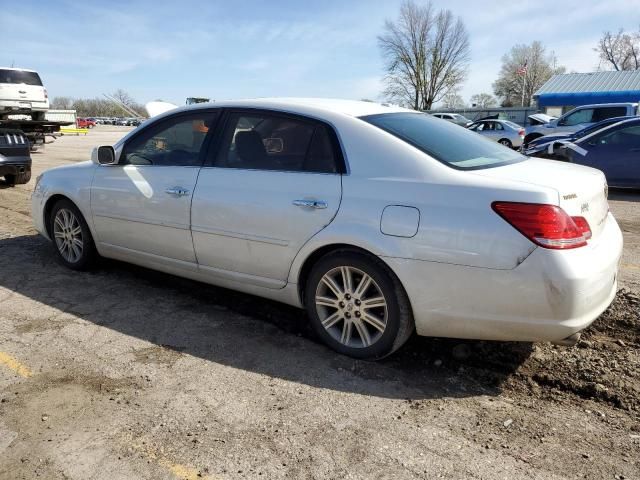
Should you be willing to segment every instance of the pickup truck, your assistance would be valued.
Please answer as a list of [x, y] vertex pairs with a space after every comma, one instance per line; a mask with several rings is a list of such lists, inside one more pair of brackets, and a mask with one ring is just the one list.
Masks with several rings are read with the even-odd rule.
[[610, 103], [608, 104], [597, 104], [580, 106], [566, 113], [558, 118], [552, 119], [546, 123], [530, 126], [526, 129], [524, 141], [525, 145], [535, 139], [546, 135], [560, 133], [572, 133], [596, 123], [614, 117], [635, 116], [640, 113], [638, 109], [638, 103]]
[[0, 129], [0, 177], [4, 177], [5, 183], [11, 185], [28, 183], [31, 177], [31, 168], [30, 145], [29, 141], [22, 131], [13, 129]]

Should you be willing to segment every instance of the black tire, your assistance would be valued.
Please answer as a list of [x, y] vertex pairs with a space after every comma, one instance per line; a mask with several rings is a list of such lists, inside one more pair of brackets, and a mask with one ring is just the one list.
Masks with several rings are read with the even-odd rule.
[[[323, 342], [339, 353], [356, 358], [373, 360], [382, 358], [392, 353], [403, 345], [414, 331], [414, 323], [410, 303], [405, 291], [397, 278], [382, 261], [372, 256], [350, 250], [339, 250], [330, 253], [318, 260], [309, 273], [304, 294], [305, 306], [314, 331]], [[353, 292], [353, 297], [340, 302], [336, 300], [336, 306], [316, 306], [316, 294], [324, 298], [322, 290], [327, 288], [322, 278], [342, 267], [349, 267], [353, 273], [352, 288], [343, 290]], [[386, 315], [376, 314], [375, 307], [365, 307], [363, 304], [370, 299], [366, 294], [372, 292], [379, 297], [379, 291], [386, 302], [386, 307], [379, 307]], [[369, 290], [364, 290], [358, 300], [357, 292], [359, 283], [364, 277], [360, 274], [367, 274], [373, 280]], [[364, 319], [372, 317], [364, 310], [374, 312], [374, 318], [387, 318], [383, 331]], [[352, 333], [349, 339], [356, 333], [358, 338], [353, 338], [352, 345], [346, 344], [336, 337], [340, 334], [344, 337], [347, 321], [352, 324], [347, 330]], [[321, 314], [326, 322], [334, 313], [343, 318], [326, 328], [322, 325]], [[347, 309], [354, 312], [348, 321]], [[364, 342], [364, 337], [372, 342], [368, 345]], [[360, 333], [363, 327], [367, 332]]]
[[45, 119], [45, 112], [32, 112], [31, 115], [32, 120], [37, 121], [44, 121]]
[[505, 138], [501, 139], [497, 142], [509, 148], [513, 148], [512, 142], [508, 139]]
[[[48, 231], [51, 239], [56, 258], [63, 265], [73, 270], [84, 271], [88, 270], [94, 265], [98, 255], [95, 246], [90, 230], [83, 216], [77, 207], [70, 201], [66, 199], [61, 199], [55, 203], [47, 220], [49, 227]], [[68, 258], [61, 250], [61, 245], [56, 239], [56, 231], [55, 220], [61, 210], [65, 210], [72, 213], [75, 218], [80, 229], [82, 245], [81, 252], [76, 258]]]
[[22, 184], [26, 184], [30, 181], [31, 177], [31, 170], [29, 169], [24, 172], [13, 175], [5, 175], [5, 181], [10, 185]]

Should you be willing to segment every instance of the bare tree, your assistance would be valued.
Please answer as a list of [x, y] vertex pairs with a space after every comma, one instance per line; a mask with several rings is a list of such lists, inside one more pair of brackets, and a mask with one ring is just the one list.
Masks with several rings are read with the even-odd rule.
[[469, 58], [469, 41], [466, 29], [460, 18], [455, 19], [450, 10], [443, 10], [436, 12], [430, 2], [421, 7], [411, 0], [407, 0], [402, 4], [397, 22], [386, 20], [383, 34], [378, 37], [378, 42], [385, 61], [386, 74], [384, 79], [386, 84], [385, 95], [395, 102], [418, 109], [426, 110], [463, 82], [467, 73]]
[[453, 109], [463, 108], [466, 106], [464, 100], [460, 94], [457, 91], [453, 90], [446, 94], [445, 94], [442, 100], [442, 108]]
[[479, 108], [483, 108], [492, 107], [496, 105], [496, 99], [491, 94], [485, 93], [481, 93], [479, 94], [475, 94], [470, 98], [470, 102], [472, 106]]
[[118, 89], [110, 95], [113, 97], [125, 105], [129, 107], [134, 105], [135, 104], [135, 100], [125, 91], [122, 89]]
[[565, 72], [565, 67], [557, 67], [557, 59], [553, 53], [547, 53], [543, 44], [537, 40], [528, 45], [520, 44], [513, 47], [502, 59], [502, 67], [498, 78], [493, 84], [494, 94], [501, 98], [503, 105], [518, 105], [529, 106], [533, 95], [550, 77], [556, 74]]
[[617, 71], [632, 70], [636, 70], [640, 69], [640, 32], [632, 34], [627, 33], [620, 29], [616, 34], [609, 31], [604, 32], [603, 36], [599, 41], [598, 45], [594, 50], [599, 53], [600, 59]]
[[51, 109], [60, 110], [67, 110], [72, 108], [74, 100], [70, 97], [60, 96], [62, 97], [54, 97], [51, 102]]

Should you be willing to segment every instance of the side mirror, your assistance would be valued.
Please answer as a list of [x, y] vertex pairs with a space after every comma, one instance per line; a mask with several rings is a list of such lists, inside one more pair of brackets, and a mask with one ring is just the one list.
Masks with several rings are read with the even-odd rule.
[[100, 146], [95, 149], [92, 154], [92, 159], [95, 163], [103, 165], [111, 165], [116, 164], [117, 160], [115, 150], [112, 146]]

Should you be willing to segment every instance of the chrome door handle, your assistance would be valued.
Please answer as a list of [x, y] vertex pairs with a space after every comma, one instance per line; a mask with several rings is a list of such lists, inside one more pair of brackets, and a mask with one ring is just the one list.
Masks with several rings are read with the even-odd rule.
[[328, 205], [327, 202], [319, 200], [311, 200], [303, 199], [301, 200], [295, 200], [291, 203], [296, 206], [319, 209], [326, 209]]
[[168, 194], [178, 196], [184, 196], [189, 194], [189, 190], [186, 189], [182, 187], [170, 187], [172, 188], [168, 188], [164, 191]]

